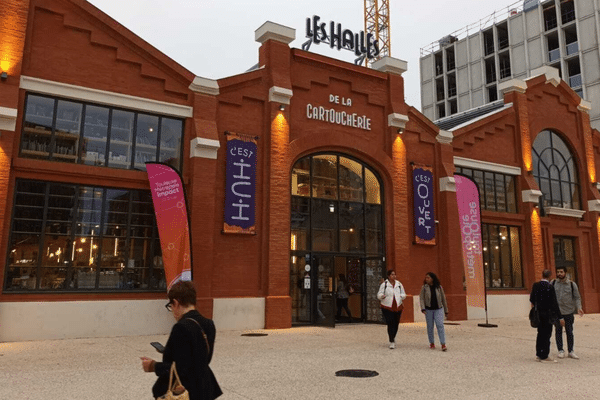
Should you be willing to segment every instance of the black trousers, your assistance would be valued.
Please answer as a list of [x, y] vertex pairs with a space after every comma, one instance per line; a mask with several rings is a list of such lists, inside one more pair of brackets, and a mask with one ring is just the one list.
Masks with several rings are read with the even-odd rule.
[[550, 341], [552, 334], [552, 330], [553, 326], [548, 317], [540, 316], [540, 323], [537, 329], [536, 348], [536, 356], [542, 360], [548, 358], [550, 350]]
[[[574, 352], [574, 337], [573, 332], [574, 318], [574, 314], [567, 314], [563, 316], [565, 323], [565, 328], [567, 339], [568, 352]], [[555, 336], [557, 347], [559, 351], [563, 351], [562, 327], [558, 321], [555, 324], [556, 329]]]
[[394, 342], [398, 330], [399, 322], [401, 317], [402, 311], [394, 312], [388, 309], [382, 308], [382, 312], [387, 326], [387, 330], [389, 338], [389, 342]]
[[347, 316], [351, 319], [352, 317], [351, 312], [348, 307], [348, 298], [338, 298], [337, 301], [337, 309], [336, 318], [340, 319], [341, 315], [342, 307], [346, 312]]

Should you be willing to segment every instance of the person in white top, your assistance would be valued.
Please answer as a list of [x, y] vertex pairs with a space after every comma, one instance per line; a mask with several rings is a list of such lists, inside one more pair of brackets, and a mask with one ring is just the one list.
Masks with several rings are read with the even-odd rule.
[[387, 273], [388, 279], [383, 282], [380, 287], [377, 296], [381, 303], [382, 312], [387, 325], [387, 329], [389, 340], [389, 349], [395, 349], [395, 339], [398, 329], [399, 322], [401, 317], [402, 311], [404, 307], [402, 301], [407, 297], [403, 286], [396, 278], [396, 274], [394, 270], [388, 270]]

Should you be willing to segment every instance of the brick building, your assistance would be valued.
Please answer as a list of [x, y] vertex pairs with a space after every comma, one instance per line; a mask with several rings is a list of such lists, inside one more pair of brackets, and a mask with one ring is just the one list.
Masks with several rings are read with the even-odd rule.
[[[6, 77], [0, 83], [0, 188], [6, 195], [0, 204], [0, 269], [3, 282], [0, 298], [0, 340], [167, 333], [173, 319], [164, 309], [165, 287], [160, 248], [144, 162], [164, 161], [180, 171], [186, 186], [192, 239], [193, 269], [200, 312], [213, 317], [219, 329], [287, 328], [299, 324], [335, 324], [335, 284], [342, 273], [354, 290], [349, 302], [354, 319], [366, 322], [380, 321], [375, 292], [386, 269], [395, 268], [409, 295], [402, 321], [419, 320], [418, 294], [426, 271], [438, 273], [448, 296], [451, 319], [482, 318], [482, 310], [467, 308], [454, 172], [472, 176], [481, 188], [484, 258], [490, 318], [526, 314], [528, 291], [543, 267], [564, 264], [582, 288], [586, 312], [598, 312], [600, 201], [597, 182], [600, 135], [590, 128], [589, 107], [550, 69], [542, 69], [529, 80], [503, 83], [504, 103], [498, 107], [459, 114], [441, 129], [404, 101], [403, 61], [385, 57], [369, 69], [290, 47], [296, 31], [268, 22], [255, 31], [260, 44], [257, 69], [214, 81], [195, 76], [85, 1], [79, 0], [10, 1], [0, 12], [0, 56]], [[224, 232], [228, 137], [232, 132], [256, 141], [256, 177], [252, 197], [255, 219], [251, 234]], [[434, 239], [425, 242], [415, 239], [413, 167], [431, 171]]]

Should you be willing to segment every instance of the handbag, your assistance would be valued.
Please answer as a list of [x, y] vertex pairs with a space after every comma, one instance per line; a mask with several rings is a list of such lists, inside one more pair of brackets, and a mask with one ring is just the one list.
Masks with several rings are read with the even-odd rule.
[[[168, 390], [165, 394], [155, 399], [158, 400], [189, 400], [189, 395], [188, 391], [184, 387], [184, 391], [180, 394], [175, 394], [174, 389], [179, 386], [183, 387], [180, 380], [176, 370], [175, 362], [173, 362], [171, 366], [170, 373]], [[175, 381], [172, 380], [175, 375]]]
[[531, 327], [536, 328], [539, 326], [540, 322], [540, 318], [539, 313], [537, 309], [537, 305], [534, 306], [534, 307], [530, 309], [529, 316], [530, 323]]

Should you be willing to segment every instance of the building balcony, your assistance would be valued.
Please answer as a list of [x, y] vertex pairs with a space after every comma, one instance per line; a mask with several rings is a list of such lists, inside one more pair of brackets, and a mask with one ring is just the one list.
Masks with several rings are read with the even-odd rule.
[[575, 10], [573, 9], [562, 13], [561, 15], [562, 19], [562, 23], [563, 25], [575, 20]]
[[566, 49], [567, 55], [571, 55], [576, 53], [579, 51], [578, 42], [572, 42], [574, 43], [567, 44]]
[[501, 68], [500, 71], [500, 79], [502, 79], [507, 78], [511, 76], [511, 71], [510, 67], [506, 68]]
[[558, 48], [548, 52], [548, 61], [551, 62], [555, 61], [559, 59], [560, 59], [560, 49]]

